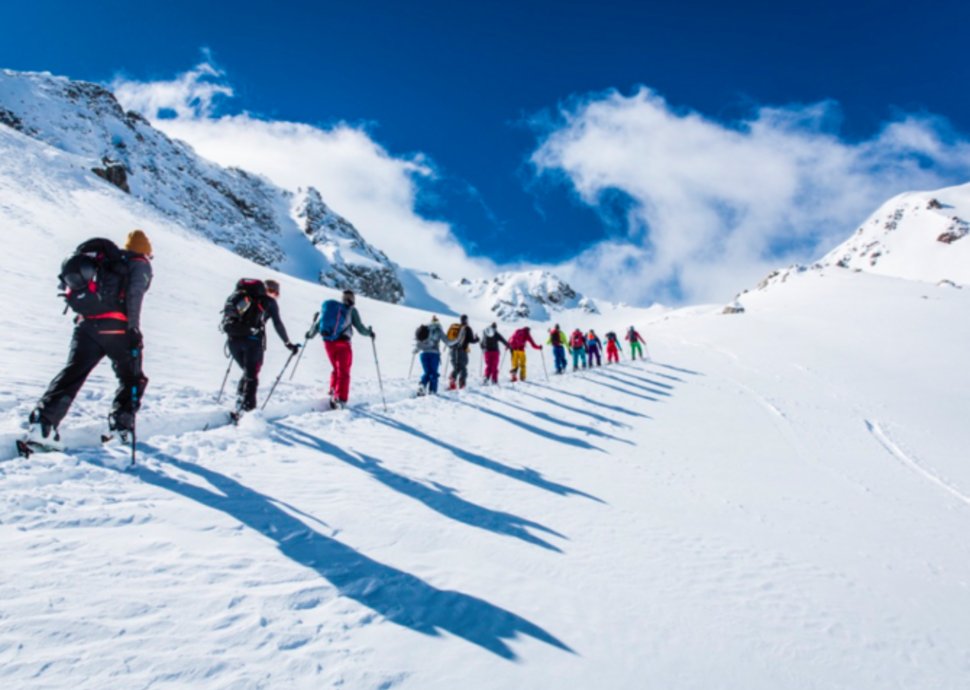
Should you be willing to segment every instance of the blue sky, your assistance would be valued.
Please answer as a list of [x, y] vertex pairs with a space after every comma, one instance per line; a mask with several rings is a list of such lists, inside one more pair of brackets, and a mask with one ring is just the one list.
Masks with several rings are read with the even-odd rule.
[[[840, 199], [832, 205], [845, 214], [843, 236], [887, 195], [925, 184], [951, 184], [970, 180], [962, 133], [970, 132], [970, 61], [958, 36], [970, 23], [970, 2], [831, 2], [478, 2], [182, 2], [38, 2], [6, 6], [0, 34], [0, 67], [45, 71], [95, 81], [165, 82], [205, 61], [222, 71], [213, 79], [232, 88], [233, 98], [217, 99], [208, 119], [244, 111], [261, 120], [305, 123], [327, 130], [344, 123], [360, 130], [391, 157], [425, 166], [435, 174], [418, 176], [413, 201], [414, 214], [442, 224], [467, 254], [503, 266], [525, 263], [568, 266], [575, 274], [610, 273], [627, 282], [649, 272], [647, 287], [622, 292], [631, 301], [704, 298], [725, 288], [689, 277], [710, 270], [711, 254], [723, 250], [743, 279], [774, 261], [811, 258], [839, 236], [826, 234], [838, 217], [800, 212], [794, 215], [811, 226], [767, 233], [742, 226], [756, 216], [765, 227], [775, 222], [743, 188], [728, 188], [698, 170], [720, 169], [728, 158], [798, 170], [780, 192], [790, 205], [839, 189], [842, 179], [829, 183], [808, 154], [815, 136], [839, 158], [850, 152], [844, 182], [862, 190], [853, 200]], [[879, 139], [888, 126], [908, 119], [937, 140], [923, 150]], [[642, 178], [623, 152], [650, 160], [650, 174]], [[697, 169], [670, 171], [669, 156], [697, 160]], [[678, 247], [675, 236], [701, 226], [692, 248]], [[671, 141], [696, 141], [696, 145], [658, 154]], [[774, 160], [773, 151], [797, 149], [790, 159]], [[736, 279], [732, 267], [724, 267], [724, 285]], [[910, 160], [897, 170], [895, 158]], [[788, 217], [785, 203], [774, 210]], [[723, 175], [739, 177], [728, 165]], [[720, 156], [701, 160], [712, 149]]]

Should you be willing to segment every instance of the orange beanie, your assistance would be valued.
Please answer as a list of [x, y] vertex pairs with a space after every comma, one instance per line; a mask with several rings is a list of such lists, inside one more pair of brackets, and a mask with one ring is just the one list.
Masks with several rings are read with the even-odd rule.
[[130, 232], [127, 237], [125, 244], [125, 249], [129, 251], [141, 254], [148, 255], [152, 255], [152, 246], [146, 234], [141, 229], [137, 229]]

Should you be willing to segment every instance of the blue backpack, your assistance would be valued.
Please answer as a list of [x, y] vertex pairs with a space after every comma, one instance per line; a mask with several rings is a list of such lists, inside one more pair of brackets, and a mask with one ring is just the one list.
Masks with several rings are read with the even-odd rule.
[[339, 338], [344, 323], [351, 308], [339, 301], [333, 300], [327, 300], [322, 303], [319, 325], [321, 335], [324, 341], [334, 341]]

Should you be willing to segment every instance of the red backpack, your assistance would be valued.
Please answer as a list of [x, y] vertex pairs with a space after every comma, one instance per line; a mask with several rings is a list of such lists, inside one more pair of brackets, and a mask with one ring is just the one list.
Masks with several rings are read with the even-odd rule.
[[581, 332], [577, 331], [573, 333], [571, 340], [571, 345], [574, 349], [585, 348], [585, 339]]

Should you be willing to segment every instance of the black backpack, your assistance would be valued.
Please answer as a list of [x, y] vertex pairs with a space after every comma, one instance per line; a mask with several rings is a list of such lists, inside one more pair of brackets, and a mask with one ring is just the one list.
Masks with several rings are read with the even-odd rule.
[[94, 238], [79, 245], [71, 256], [63, 261], [59, 276], [60, 288], [69, 308], [81, 316], [91, 317], [114, 312], [125, 314], [125, 290], [128, 279], [127, 255], [111, 241], [103, 238]]
[[416, 329], [415, 334], [415, 338], [418, 342], [422, 342], [428, 339], [430, 332], [430, 327], [426, 324], [422, 324]]
[[265, 316], [262, 302], [266, 294], [265, 284], [259, 280], [243, 278], [239, 280], [234, 291], [227, 299], [223, 309], [220, 328], [228, 337], [248, 337], [261, 335], [264, 329]]

